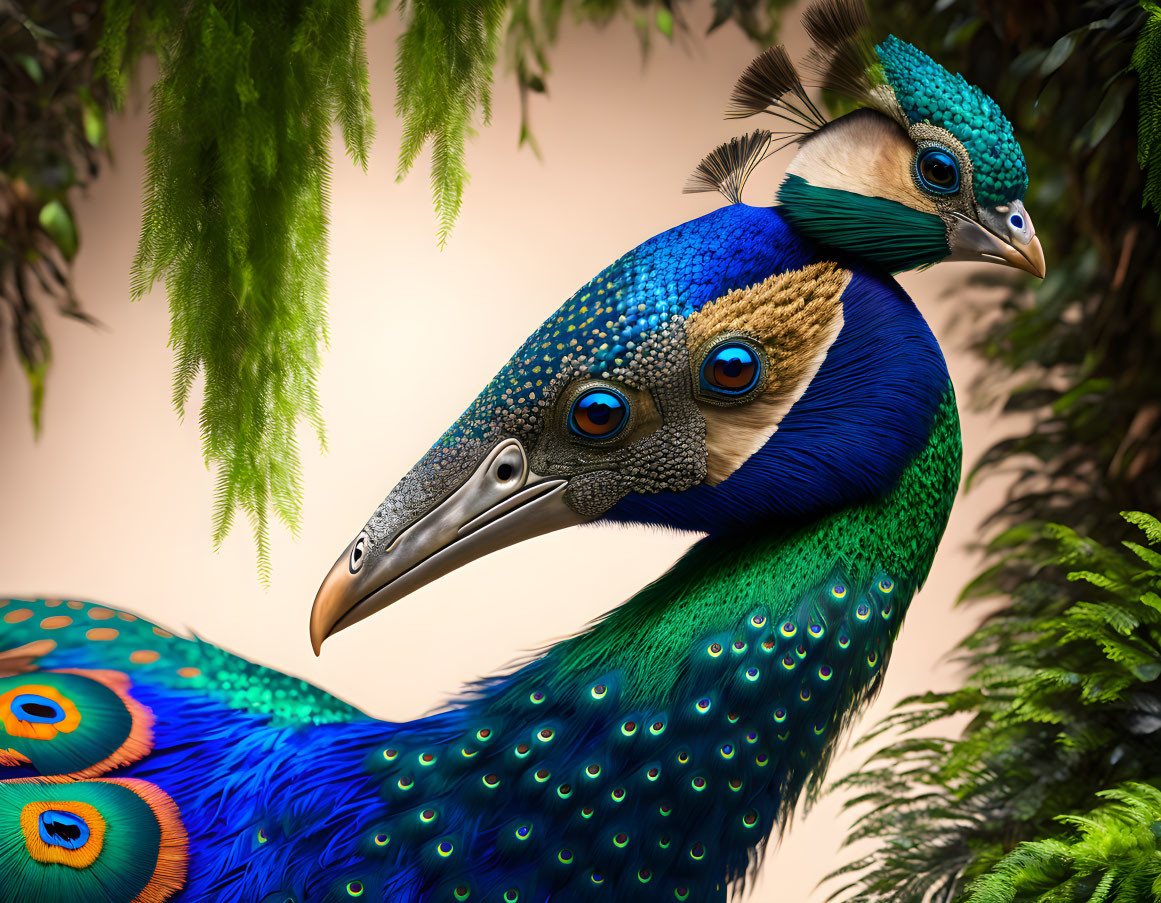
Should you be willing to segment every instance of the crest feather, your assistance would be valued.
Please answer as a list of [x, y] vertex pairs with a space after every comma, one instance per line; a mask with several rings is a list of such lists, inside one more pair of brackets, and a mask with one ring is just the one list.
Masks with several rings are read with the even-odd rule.
[[773, 136], [769, 130], [758, 129], [751, 133], [733, 138], [717, 147], [703, 158], [690, 176], [683, 193], [695, 193], [718, 190], [732, 205], [741, 203], [744, 186], [751, 173], [768, 155]]
[[877, 75], [879, 63], [872, 38], [869, 16], [862, 0], [819, 0], [805, 11], [802, 22], [814, 45], [806, 63], [823, 89], [866, 105], [882, 109], [883, 105], [876, 90], [881, 80]]
[[826, 124], [827, 120], [809, 98], [793, 63], [784, 47], [779, 45], [767, 49], [752, 61], [737, 81], [726, 112], [726, 118], [744, 118], [761, 113], [768, 113], [794, 126], [796, 131], [782, 134], [800, 134], [804, 131], [812, 131]]

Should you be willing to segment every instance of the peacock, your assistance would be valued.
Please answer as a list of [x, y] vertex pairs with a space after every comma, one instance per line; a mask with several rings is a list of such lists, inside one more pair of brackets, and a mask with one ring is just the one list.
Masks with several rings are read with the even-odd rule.
[[[1029, 176], [1011, 126], [993, 100], [894, 35], [875, 44], [865, 10], [853, 0], [822, 0], [804, 14], [814, 49], [805, 66], [852, 111], [828, 122], [781, 46], [762, 52], [739, 78], [727, 116], [769, 115], [774, 126], [731, 139], [700, 161], [687, 190], [720, 190], [728, 205], [649, 239], [602, 270], [544, 322], [379, 505], [324, 578], [309, 620], [313, 647], [472, 559], [532, 536], [583, 523], [652, 525], [704, 534], [668, 572], [585, 630], [466, 690], [439, 712], [405, 723], [380, 722], [309, 684], [107, 606], [67, 600], [0, 601], [0, 902], [383, 901], [721, 901], [741, 888], [801, 797], [817, 790], [842, 730], [877, 690], [909, 602], [927, 576], [959, 483], [962, 450], [956, 403], [943, 356], [929, 326], [891, 274], [950, 260], [993, 261], [1043, 277], [1045, 258], [1023, 201]], [[746, 176], [773, 151], [790, 144], [797, 149], [772, 207], [741, 203]], [[600, 584], [580, 563], [576, 577]]]

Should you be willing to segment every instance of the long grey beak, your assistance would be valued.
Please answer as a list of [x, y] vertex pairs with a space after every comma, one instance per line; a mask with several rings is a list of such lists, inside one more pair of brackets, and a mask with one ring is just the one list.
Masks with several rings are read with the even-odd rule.
[[1045, 257], [1031, 220], [1021, 201], [1016, 201], [995, 208], [978, 210], [979, 222], [958, 213], [954, 214], [956, 224], [949, 237], [952, 254], [946, 259], [953, 260], [986, 261], [1012, 266], [1041, 278], [1046, 274]]
[[509, 438], [494, 446], [463, 484], [444, 500], [397, 533], [385, 550], [373, 552], [370, 539], [364, 531], [349, 545], [323, 581], [314, 601], [310, 622], [311, 643], [317, 656], [325, 639], [393, 603], [417, 589], [475, 559], [528, 538], [580, 523], [584, 520], [563, 501], [566, 479], [540, 477], [532, 472], [521, 441]]

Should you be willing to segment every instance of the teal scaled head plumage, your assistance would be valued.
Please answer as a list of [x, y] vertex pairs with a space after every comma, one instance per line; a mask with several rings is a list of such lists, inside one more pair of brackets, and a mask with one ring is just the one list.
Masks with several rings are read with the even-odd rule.
[[924, 123], [943, 129], [960, 142], [972, 166], [973, 194], [981, 205], [994, 205], [1023, 199], [1028, 185], [1027, 170], [1022, 150], [1015, 138], [1011, 124], [993, 99], [959, 75], [950, 73], [917, 48], [892, 35], [875, 48], [885, 83], [890, 87], [900, 111], [909, 125]]
[[[575, 901], [723, 901], [742, 885], [802, 797], [818, 787], [842, 730], [878, 688], [905, 613], [928, 574], [959, 483], [961, 434], [948, 370], [934, 335], [890, 272], [963, 256], [1040, 270], [1044, 262], [1022, 203], [1025, 179], [1008, 123], [994, 106], [901, 41], [872, 45], [863, 13], [847, 0], [826, 0], [806, 13], [824, 83], [860, 99], [861, 109], [827, 123], [781, 48], [762, 54], [739, 80], [731, 111], [778, 115], [798, 149], [773, 208], [741, 204], [742, 184], [776, 139], [763, 129], [723, 144], [698, 165], [691, 187], [722, 190], [731, 204], [654, 236], [603, 269], [545, 320], [366, 520], [319, 588], [309, 626], [315, 647], [451, 570], [522, 539], [584, 522], [659, 525], [703, 535], [670, 571], [583, 632], [470, 689], [439, 713], [404, 724], [378, 722], [300, 682], [97, 605], [0, 601], [0, 896], [13, 881], [54, 903], [100, 888], [106, 900], [292, 903], [365, 899], [410, 903], [571, 903]], [[578, 560], [574, 571], [599, 593], [604, 563]], [[504, 605], [504, 585], [481, 588], [480, 609]]]

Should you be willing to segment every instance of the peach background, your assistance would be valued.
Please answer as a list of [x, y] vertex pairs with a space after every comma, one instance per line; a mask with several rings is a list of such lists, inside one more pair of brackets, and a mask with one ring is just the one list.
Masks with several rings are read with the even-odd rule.
[[[680, 194], [686, 175], [705, 151], [746, 126], [720, 118], [733, 81], [755, 52], [732, 26], [703, 39], [709, 4], [698, 4], [691, 41], [657, 42], [644, 66], [629, 22], [604, 30], [567, 26], [554, 56], [549, 99], [534, 99], [534, 126], [545, 160], [515, 149], [519, 111], [513, 80], [500, 76], [493, 123], [469, 146], [471, 181], [462, 217], [445, 252], [436, 249], [425, 158], [403, 184], [393, 182], [400, 127], [393, 115], [393, 57], [398, 21], [381, 21], [368, 27], [372, 88], [379, 132], [366, 175], [348, 164], [337, 145], [332, 197], [330, 343], [319, 385], [329, 432], [329, 452], [321, 456], [310, 432], [302, 430], [305, 495], [301, 537], [273, 533], [273, 584], [265, 591], [256, 580], [252, 540], [239, 526], [217, 554], [208, 545], [213, 477], [202, 464], [195, 415], [180, 424], [169, 404], [168, 312], [162, 290], [138, 304], [129, 304], [129, 270], [138, 232], [147, 116], [144, 90], [110, 126], [115, 162], [77, 204], [83, 246], [74, 269], [80, 298], [103, 325], [98, 330], [49, 317], [55, 355], [39, 443], [32, 439], [24, 380], [11, 352], [0, 359], [0, 433], [4, 438], [0, 486], [0, 593], [92, 598], [182, 628], [255, 660], [305, 677], [383, 718], [416, 718], [469, 680], [583, 626], [657, 575], [687, 547], [690, 537], [647, 531], [573, 530], [539, 538], [470, 565], [327, 643], [321, 659], [311, 656], [306, 620], [316, 588], [334, 559], [386, 493], [536, 325], [600, 267], [647, 237], [718, 206], [718, 196]], [[976, 565], [966, 548], [999, 488], [988, 484], [959, 501], [927, 588], [911, 608], [880, 700], [856, 728], [856, 736], [906, 693], [955, 683], [947, 652], [975, 623], [979, 613], [953, 609], [953, 599]], [[796, 824], [766, 865], [751, 900], [824, 900], [816, 882], [847, 857], [837, 852], [847, 822], [830, 796]], [[935, 300], [948, 281], [966, 274], [959, 263], [903, 280], [940, 333], [962, 396], [975, 366], [941, 326], [952, 308]], [[965, 458], [971, 462], [997, 434], [993, 419], [964, 411]], [[750, 203], [769, 202], [789, 152], [759, 169], [746, 192]], [[802, 29], [788, 16], [784, 37], [802, 55]], [[837, 760], [831, 776], [845, 773], [864, 756], [860, 749]], [[595, 561], [603, 563], [603, 580], [581, 580]]]

